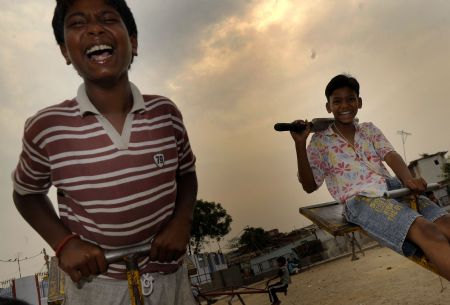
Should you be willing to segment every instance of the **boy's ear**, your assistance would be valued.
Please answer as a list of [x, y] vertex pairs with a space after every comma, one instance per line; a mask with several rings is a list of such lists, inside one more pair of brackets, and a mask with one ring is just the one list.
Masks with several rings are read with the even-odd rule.
[[361, 109], [362, 107], [362, 98], [358, 97], [358, 109]]
[[138, 51], [137, 53], [138, 45], [138, 40], [136, 35], [134, 34], [130, 36], [130, 40], [132, 48], [132, 55], [134, 56], [138, 56]]
[[71, 61], [68, 55], [67, 48], [66, 50], [65, 44], [61, 44], [59, 45], [61, 53], [65, 59], [66, 60], [66, 64], [69, 65], [71, 64]]
[[327, 100], [326, 105], [326, 109], [328, 113], [332, 113], [331, 112], [330, 104]]

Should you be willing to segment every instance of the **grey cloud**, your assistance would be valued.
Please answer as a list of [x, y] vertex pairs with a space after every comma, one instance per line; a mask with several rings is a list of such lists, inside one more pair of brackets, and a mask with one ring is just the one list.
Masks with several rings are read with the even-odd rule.
[[130, 1], [130, 5], [135, 15], [139, 29], [139, 51], [142, 56], [138, 57], [140, 67], [135, 69], [143, 69], [157, 71], [157, 75], [150, 73], [153, 78], [149, 82], [156, 82], [158, 87], [164, 87], [166, 80], [175, 76], [188, 58], [198, 56], [198, 46], [206, 28], [230, 16], [239, 16], [245, 12], [251, 1], [233, 0], [222, 1], [214, 0], [189, 0], [179, 1], [175, 0], [161, 1], [148, 2], [136, 1]]

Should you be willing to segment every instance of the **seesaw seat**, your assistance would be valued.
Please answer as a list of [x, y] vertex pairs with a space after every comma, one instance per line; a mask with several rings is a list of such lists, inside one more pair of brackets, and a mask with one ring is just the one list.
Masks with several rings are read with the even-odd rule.
[[[300, 208], [299, 212], [321, 228], [334, 236], [344, 236], [349, 239], [352, 247], [352, 259], [356, 259], [355, 246], [357, 246], [362, 251], [354, 236], [354, 232], [360, 231], [361, 232], [365, 232], [358, 226], [348, 222], [343, 215], [343, 211], [344, 205], [337, 202], [328, 202], [326, 203], [318, 204]], [[437, 268], [423, 255], [415, 256], [406, 257], [409, 259], [423, 267], [437, 274]]]

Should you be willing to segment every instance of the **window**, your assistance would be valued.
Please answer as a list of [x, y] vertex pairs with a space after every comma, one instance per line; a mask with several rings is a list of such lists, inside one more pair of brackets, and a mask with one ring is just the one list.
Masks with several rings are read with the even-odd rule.
[[202, 256], [198, 256], [198, 260], [199, 266], [200, 268], [204, 268], [205, 266], [205, 262], [203, 257]]
[[219, 265], [220, 263], [219, 259], [219, 255], [217, 253], [213, 253], [214, 261], [215, 265]]
[[219, 254], [222, 265], [223, 264], [227, 263], [225, 261], [225, 258], [223, 254], [221, 253]]

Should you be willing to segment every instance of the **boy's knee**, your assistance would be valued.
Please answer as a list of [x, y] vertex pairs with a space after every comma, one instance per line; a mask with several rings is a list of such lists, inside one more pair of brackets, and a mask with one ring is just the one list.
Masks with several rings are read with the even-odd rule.
[[443, 225], [448, 226], [450, 227], [450, 214], [447, 214], [443, 216], [438, 218], [435, 222], [435, 224], [439, 226], [439, 225]]
[[422, 240], [422, 241], [438, 243], [442, 242], [448, 243], [447, 239], [443, 233], [439, 229], [437, 225], [429, 221], [422, 217], [418, 217], [413, 223], [408, 234], [408, 238], [414, 241]]

